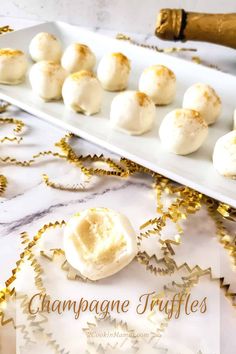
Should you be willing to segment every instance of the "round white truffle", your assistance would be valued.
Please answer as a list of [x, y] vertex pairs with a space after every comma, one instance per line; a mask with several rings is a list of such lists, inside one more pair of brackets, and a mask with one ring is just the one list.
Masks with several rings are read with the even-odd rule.
[[86, 115], [91, 115], [96, 113], [100, 111], [102, 102], [102, 95], [103, 91], [100, 83], [93, 73], [89, 71], [82, 70], [76, 73], [69, 75], [65, 81], [62, 90], [62, 94], [65, 105], [73, 110], [77, 112], [83, 113]]
[[53, 100], [57, 100], [61, 98], [62, 86], [64, 81], [66, 77], [66, 71], [57, 63], [50, 61], [40, 61], [32, 66], [29, 74], [29, 78], [32, 89], [35, 94], [43, 99], [43, 100], [48, 101]]
[[72, 217], [67, 223], [64, 233], [64, 248], [67, 261], [85, 277], [94, 280], [102, 279], [116, 273], [129, 264], [137, 254], [137, 246], [136, 235], [128, 219], [123, 215], [110, 209], [104, 208], [92, 208], [83, 211]]
[[64, 69], [71, 73], [77, 72], [81, 70], [93, 70], [94, 67], [96, 63], [96, 58], [94, 54], [91, 50], [87, 45], [76, 43], [74, 43], [69, 46], [66, 49], [61, 59], [61, 64]]
[[236, 178], [236, 130], [234, 130], [219, 138], [216, 143], [215, 146], [213, 154], [213, 164], [215, 169], [222, 175], [227, 177]]
[[215, 91], [211, 86], [201, 83], [197, 83], [188, 88], [184, 95], [183, 102], [183, 108], [193, 109], [199, 112], [208, 125], [215, 123], [219, 116], [221, 111], [221, 101], [219, 97]]
[[166, 115], [163, 120], [160, 126], [159, 133], [162, 145], [169, 151], [176, 154], [182, 155], [186, 155], [198, 150], [203, 143], [207, 136], [208, 132], [208, 126], [205, 121], [201, 116], [199, 112], [193, 110], [185, 109], [175, 109]]
[[60, 41], [53, 35], [49, 33], [45, 32], [41, 32], [36, 35], [31, 41], [29, 47], [29, 52], [31, 57], [33, 61], [37, 62], [39, 61], [46, 60], [53, 61], [59, 63], [61, 58], [62, 53], [62, 49]]
[[97, 75], [104, 89], [110, 91], [121, 91], [127, 88], [130, 71], [130, 62], [128, 58], [124, 54], [120, 53], [109, 53], [104, 56], [99, 63], [97, 71]]
[[139, 82], [139, 90], [145, 93], [152, 98], [153, 102], [157, 105], [167, 105], [171, 103], [174, 99], [176, 94], [176, 78], [174, 73], [168, 68], [162, 65], [155, 65], [147, 68], [141, 75]]
[[10, 85], [18, 84], [24, 81], [28, 65], [26, 56], [25, 55], [22, 51], [14, 49], [8, 48], [1, 48], [0, 51], [0, 83], [5, 84], [12, 84]]
[[111, 104], [110, 119], [111, 126], [115, 129], [123, 132], [130, 135], [140, 135], [152, 129], [154, 123], [156, 112], [155, 106], [149, 96], [142, 92], [136, 91], [127, 91], [120, 93], [114, 97]]

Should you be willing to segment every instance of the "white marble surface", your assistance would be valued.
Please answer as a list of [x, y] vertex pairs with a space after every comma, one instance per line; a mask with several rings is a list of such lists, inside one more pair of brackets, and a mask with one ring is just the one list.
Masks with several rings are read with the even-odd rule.
[[[54, 220], [67, 219], [74, 213], [87, 207], [104, 206], [113, 208], [122, 212], [128, 216], [137, 232], [141, 224], [148, 218], [155, 216], [155, 196], [151, 187], [150, 178], [143, 176], [135, 176], [129, 179], [109, 178], [96, 178], [89, 190], [81, 192], [68, 192], [55, 190], [48, 187], [42, 182], [42, 174], [47, 173], [52, 179], [69, 184], [76, 184], [81, 174], [70, 165], [57, 160], [48, 158], [28, 168], [5, 165], [0, 165], [0, 173], [5, 175], [9, 179], [9, 184], [4, 196], [0, 198], [0, 284], [8, 277], [22, 249], [20, 242], [20, 232], [26, 231], [33, 235], [43, 224]], [[215, 227], [203, 209], [199, 214], [190, 218], [184, 225], [186, 238], [182, 246], [176, 250], [176, 261], [179, 265], [185, 260], [192, 266], [198, 263], [204, 268], [212, 267], [214, 276], [225, 276], [226, 282], [230, 282], [232, 291], [236, 291], [236, 280], [228, 254], [219, 244], [215, 236]], [[43, 150], [54, 149], [53, 144], [63, 136], [64, 132], [24, 112], [20, 111], [14, 106], [7, 113], [1, 116], [13, 116], [21, 119], [25, 122], [26, 127], [23, 141], [18, 145], [8, 143], [0, 145], [1, 157], [10, 155], [23, 160], [27, 160], [35, 153]], [[221, 305], [211, 319], [221, 331], [221, 335], [214, 343], [215, 337], [209, 337], [209, 342], [213, 347], [204, 344], [204, 354], [232, 354], [236, 352], [236, 344], [232, 340], [235, 329], [235, 315], [229, 305], [223, 298]], [[204, 57], [206, 62], [211, 62], [230, 72], [235, 74], [234, 51], [213, 46], [214, 52], [209, 50], [206, 45], [198, 45], [199, 55]], [[80, 139], [74, 139], [73, 144], [77, 152], [83, 154], [103, 153], [107, 156], [113, 156], [111, 153]], [[9, 24], [14, 28], [18, 28], [29, 25], [29, 23], [8, 18], [1, 18], [0, 25]], [[138, 40], [153, 44], [153, 37], [136, 36]], [[163, 237], [173, 236], [174, 230], [170, 226]], [[11, 127], [2, 127], [1, 136], [9, 132]], [[203, 322], [203, 329], [207, 331], [207, 321]], [[230, 224], [231, 230], [236, 231], [235, 224]], [[192, 53], [185, 53], [185, 56], [191, 59]], [[226, 323], [229, 331], [223, 330]], [[105, 32], [113, 36], [114, 33]], [[201, 250], [208, 249], [207, 253]], [[212, 352], [209, 348], [215, 348]]]

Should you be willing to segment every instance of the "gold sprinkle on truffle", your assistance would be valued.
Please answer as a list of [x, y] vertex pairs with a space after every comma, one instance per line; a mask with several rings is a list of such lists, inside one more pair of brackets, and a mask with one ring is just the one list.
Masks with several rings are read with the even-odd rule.
[[[214, 101], [213, 103], [214, 105], [221, 104], [221, 100], [219, 96], [218, 96], [216, 92], [211, 86], [207, 86], [208, 90], [207, 88], [206, 90], [204, 86], [203, 97], [208, 101]], [[203, 89], [202, 84], [198, 83], [200, 84], [196, 84], [196, 87], [200, 90], [202, 90]]]
[[112, 53], [112, 56], [116, 58], [121, 64], [127, 66], [130, 70], [130, 60], [123, 54], [119, 52], [114, 52], [116, 53]]
[[60, 64], [56, 63], [52, 61], [41, 61], [42, 65], [41, 67], [42, 71], [50, 75], [52, 75], [57, 71], [61, 69], [61, 68]]
[[96, 76], [93, 73], [93, 72], [86, 70], [81, 70], [81, 71], [74, 73], [70, 75], [71, 79], [72, 79], [76, 81], [78, 81], [83, 78], [87, 77], [88, 78], [93, 78]]
[[205, 127], [207, 127], [208, 126], [204, 119], [202, 118], [201, 114], [197, 111], [190, 109], [177, 109], [175, 114], [177, 119], [181, 119], [185, 114], [191, 119], [193, 119], [197, 121], [200, 124]]
[[76, 43], [75, 44], [75, 48], [78, 53], [83, 56], [86, 56], [90, 50], [88, 46], [84, 44]]
[[151, 100], [149, 96], [142, 92], [138, 91], [136, 92], [136, 96], [138, 100], [139, 105], [142, 106], [146, 106], [151, 103]]
[[170, 78], [174, 80], [176, 80], [176, 77], [173, 71], [166, 67], [167, 66], [161, 65], [154, 65], [152, 66], [151, 66], [146, 69], [145, 68], [145, 72], [153, 71], [157, 76], [162, 76], [166, 75]]
[[20, 50], [8, 48], [1, 48], [0, 51], [0, 55], [5, 56], [17, 56], [25, 54]]

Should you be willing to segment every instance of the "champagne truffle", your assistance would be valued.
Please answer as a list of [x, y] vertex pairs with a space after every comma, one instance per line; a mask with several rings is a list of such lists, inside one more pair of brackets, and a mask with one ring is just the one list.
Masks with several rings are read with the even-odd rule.
[[128, 58], [124, 54], [120, 53], [109, 53], [104, 56], [101, 60], [98, 66], [97, 73], [98, 78], [100, 81], [104, 89], [110, 91], [121, 91], [127, 88], [130, 71], [130, 62]]
[[201, 116], [199, 112], [193, 110], [187, 109], [175, 109], [166, 115], [163, 120], [160, 127], [159, 132], [160, 137], [162, 145], [169, 151], [176, 154], [182, 155], [186, 155], [198, 150], [203, 143], [207, 136], [208, 132], [208, 126], [205, 121]]
[[157, 105], [167, 105], [171, 103], [174, 99], [176, 94], [176, 78], [174, 73], [168, 68], [162, 65], [155, 65], [147, 68], [141, 75], [139, 82], [139, 90], [144, 92], [152, 98], [153, 102]]
[[62, 49], [60, 41], [53, 35], [49, 33], [43, 32], [41, 32], [36, 35], [31, 41], [29, 47], [29, 52], [31, 57], [33, 61], [37, 62], [39, 61], [46, 60], [53, 61], [59, 63], [61, 58], [62, 53]]
[[153, 126], [155, 118], [156, 111], [155, 106], [149, 96], [142, 92], [136, 91], [125, 91], [115, 96], [111, 104], [110, 118], [111, 126], [116, 129], [130, 135], [140, 135], [150, 130]]
[[29, 78], [30, 82], [33, 92], [44, 100], [47, 101], [53, 100], [57, 100], [61, 98], [62, 86], [64, 81], [66, 77], [66, 71], [57, 63], [50, 61], [40, 61], [32, 66], [29, 74]]
[[67, 47], [62, 57], [61, 62], [62, 67], [71, 73], [77, 72], [81, 70], [93, 70], [94, 67], [96, 63], [96, 58], [94, 54], [91, 50], [87, 45], [76, 43], [74, 43]]
[[193, 109], [199, 112], [208, 125], [215, 123], [219, 116], [221, 111], [221, 101], [219, 97], [213, 88], [208, 85], [201, 83], [197, 83], [188, 88], [184, 95], [183, 102], [183, 108]]
[[65, 228], [64, 235], [64, 248], [67, 261], [85, 277], [91, 280], [96, 280], [104, 278], [116, 273], [129, 264], [137, 254], [137, 246], [136, 235], [128, 219], [123, 215], [110, 209], [104, 208], [92, 208], [83, 211], [73, 216], [68, 222]]
[[227, 177], [236, 178], [236, 130], [234, 130], [219, 138], [216, 143], [214, 148], [213, 157], [213, 164], [215, 169], [222, 175]]
[[0, 83], [7, 84], [13, 84], [11, 85], [22, 83], [20, 82], [24, 81], [28, 65], [27, 64], [27, 60], [25, 55], [22, 51], [14, 49], [8, 48], [1, 48], [0, 51]]
[[93, 73], [89, 71], [83, 70], [76, 73], [69, 75], [65, 81], [62, 89], [62, 93], [64, 104], [74, 110], [74, 111], [83, 113], [86, 115], [91, 115], [96, 113], [100, 111], [102, 102], [102, 88], [100, 83]]

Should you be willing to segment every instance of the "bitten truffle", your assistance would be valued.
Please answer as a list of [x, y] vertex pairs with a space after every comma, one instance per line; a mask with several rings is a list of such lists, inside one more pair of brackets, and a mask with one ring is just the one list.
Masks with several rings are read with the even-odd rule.
[[133, 259], [137, 253], [137, 244], [135, 232], [126, 216], [107, 208], [92, 208], [83, 211], [73, 216], [68, 222], [65, 228], [64, 235], [64, 244], [65, 254], [68, 262], [85, 277], [94, 280], [98, 280], [113, 275], [129, 264]]

